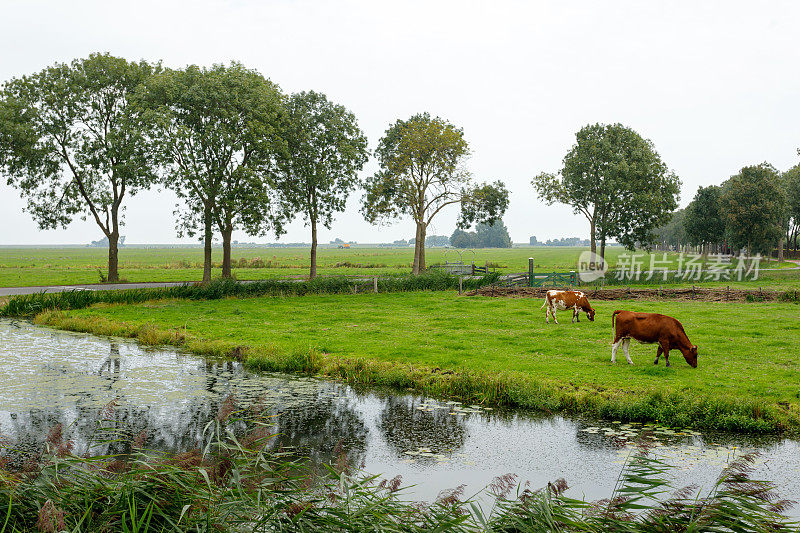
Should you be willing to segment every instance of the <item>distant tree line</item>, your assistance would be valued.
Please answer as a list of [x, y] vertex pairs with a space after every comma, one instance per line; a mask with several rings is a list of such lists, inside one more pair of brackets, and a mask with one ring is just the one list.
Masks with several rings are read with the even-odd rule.
[[476, 184], [464, 164], [470, 151], [462, 130], [442, 119], [425, 113], [391, 124], [375, 149], [379, 170], [364, 181], [358, 175], [371, 154], [353, 113], [314, 91], [285, 95], [277, 84], [238, 63], [204, 68], [192, 65], [182, 69], [167, 69], [159, 63], [133, 62], [106, 54], [94, 54], [67, 64], [58, 63], [39, 72], [4, 82], [0, 94], [0, 171], [27, 201], [26, 209], [42, 229], [65, 227], [76, 217], [93, 219], [108, 241], [108, 281], [118, 281], [118, 248], [126, 197], [155, 186], [172, 189], [181, 201], [175, 208], [178, 235], [198, 236], [204, 244], [204, 283], [211, 280], [211, 250], [215, 233], [221, 235], [223, 250], [222, 276], [231, 277], [231, 234], [238, 229], [250, 235], [283, 234], [286, 223], [299, 216], [311, 227], [310, 278], [316, 277], [317, 227], [331, 227], [335, 214], [344, 210], [349, 195], [359, 188], [365, 191], [361, 209], [368, 223], [376, 223], [407, 215], [416, 223], [414, 274], [425, 269], [426, 228], [444, 207], [460, 205], [459, 227], [499, 220], [508, 206], [508, 192], [502, 182]]
[[767, 163], [743, 167], [739, 173], [720, 184], [699, 188], [692, 201], [686, 208], [674, 212], [669, 222], [656, 230], [661, 247], [667, 249], [682, 249], [689, 246], [703, 253], [734, 253], [742, 249], [749, 253], [769, 254], [777, 247], [780, 260], [786, 250], [798, 251], [798, 232], [800, 228], [800, 164], [782, 173]]
[[544, 242], [538, 241], [535, 236], [531, 236], [529, 242], [530, 246], [579, 246], [583, 247], [591, 245], [588, 239], [582, 239], [578, 237], [566, 237], [558, 239], [549, 239]]
[[512, 242], [506, 226], [500, 221], [493, 224], [483, 223], [477, 224], [475, 231], [467, 232], [461, 229], [456, 229], [449, 239], [451, 246], [458, 248], [508, 248], [512, 247]]

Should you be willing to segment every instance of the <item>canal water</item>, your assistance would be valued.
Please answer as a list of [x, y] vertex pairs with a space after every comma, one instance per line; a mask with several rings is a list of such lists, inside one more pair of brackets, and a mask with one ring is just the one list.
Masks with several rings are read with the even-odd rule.
[[672, 484], [677, 488], [694, 483], [709, 490], [727, 463], [745, 452], [760, 452], [755, 477], [776, 482], [780, 498], [800, 499], [800, 444], [796, 440], [701, 432], [650, 425], [549, 416], [522, 410], [495, 409], [386, 390], [362, 390], [313, 378], [249, 372], [236, 362], [207, 360], [174, 349], [142, 347], [132, 341], [50, 330], [22, 321], [0, 320], [0, 453], [14, 461], [41, 449], [49, 432], [60, 423], [64, 437], [72, 441], [74, 453], [125, 453], [124, 441], [101, 444], [104, 434], [144, 438], [145, 448], [176, 453], [197, 447], [203, 440], [203, 429], [216, 417], [226, 399], [233, 398], [238, 408], [256, 407], [270, 415], [276, 436], [271, 445], [294, 451], [317, 462], [335, 462], [345, 456], [350, 464], [390, 479], [401, 474], [406, 498], [432, 501], [440, 491], [465, 484], [467, 496], [481, 490], [497, 476], [515, 474], [519, 483], [538, 488], [561, 477], [567, 481], [570, 496], [592, 500], [608, 497], [635, 442], [644, 438], [652, 443], [654, 456], [672, 465]]

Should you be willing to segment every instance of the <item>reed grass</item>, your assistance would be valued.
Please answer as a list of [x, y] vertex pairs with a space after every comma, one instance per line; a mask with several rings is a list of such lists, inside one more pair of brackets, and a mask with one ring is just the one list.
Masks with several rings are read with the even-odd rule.
[[[58, 426], [53, 428], [40, 451], [29, 455], [20, 467], [0, 459], [0, 532], [188, 531], [397, 532], [448, 531], [457, 532], [613, 532], [736, 531], [772, 532], [795, 531], [798, 525], [784, 515], [793, 502], [776, 499], [774, 484], [751, 478], [755, 455], [744, 455], [725, 468], [715, 485], [703, 491], [691, 486], [675, 491], [668, 482], [671, 467], [650, 456], [644, 444], [629, 457], [608, 497], [596, 502], [567, 497], [567, 482], [561, 478], [536, 491], [517, 485], [514, 474], [499, 476], [478, 495], [465, 498], [462, 486], [442, 491], [433, 503], [405, 501], [401, 478], [381, 479], [350, 467], [340, 456], [320, 470], [307, 462], [270, 449], [271, 436], [263, 414], [238, 412], [232, 398], [223, 403], [215, 419], [206, 426], [196, 448], [176, 455], [158, 454], [145, 450], [146, 437], [126, 438], [131, 450], [124, 455], [93, 455], [91, 449], [75, 451]], [[249, 430], [238, 434], [230, 428], [243, 421]], [[14, 450], [8, 445], [0, 450], [1, 459]]]

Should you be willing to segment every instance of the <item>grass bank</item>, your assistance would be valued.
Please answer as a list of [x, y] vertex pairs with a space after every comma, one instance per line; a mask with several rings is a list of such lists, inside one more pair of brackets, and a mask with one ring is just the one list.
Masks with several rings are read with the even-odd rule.
[[[69, 330], [135, 338], [144, 343], [181, 345], [198, 354], [236, 357], [255, 369], [317, 374], [352, 383], [411, 388], [436, 396], [450, 396], [474, 403], [513, 405], [551, 412], [585, 413], [600, 417], [633, 421], [655, 421], [676, 426], [751, 432], [800, 432], [797, 343], [800, 332], [800, 305], [774, 302], [736, 303], [641, 301], [594, 302], [598, 320], [571, 325], [568, 313], [561, 313], [561, 324], [545, 324], [539, 300], [460, 297], [451, 292], [413, 292], [384, 294], [320, 295], [198, 301], [166, 300], [133, 305], [99, 305], [83, 310], [45, 312], [36, 317], [38, 323]], [[610, 363], [611, 312], [615, 309], [661, 312], [681, 319], [691, 341], [699, 346], [699, 369], [691, 369], [677, 352], [672, 353], [672, 368], [652, 365], [655, 347], [632, 345], [633, 366]]]

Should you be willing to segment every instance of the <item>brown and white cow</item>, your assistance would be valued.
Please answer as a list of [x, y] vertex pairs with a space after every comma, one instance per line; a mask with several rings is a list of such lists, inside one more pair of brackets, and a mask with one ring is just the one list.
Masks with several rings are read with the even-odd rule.
[[633, 312], [622, 310], [615, 310], [612, 315], [612, 326], [615, 330], [611, 362], [615, 363], [617, 350], [621, 344], [628, 364], [633, 364], [629, 354], [630, 339], [634, 339], [642, 343], [659, 343], [654, 364], [658, 364], [660, 354], [664, 354], [667, 368], [669, 365], [669, 352], [673, 349], [679, 349], [689, 365], [696, 369], [697, 365], [697, 346], [691, 344], [680, 322], [673, 317], [654, 313]]
[[549, 316], [552, 315], [556, 324], [558, 324], [556, 317], [555, 311], [571, 309], [573, 312], [573, 323], [577, 320], [579, 323], [579, 316], [581, 311], [585, 312], [590, 321], [594, 321], [595, 312], [584, 293], [579, 291], [569, 291], [549, 290], [546, 295], [544, 304], [541, 308], [546, 308], [546, 320], [549, 324]]

